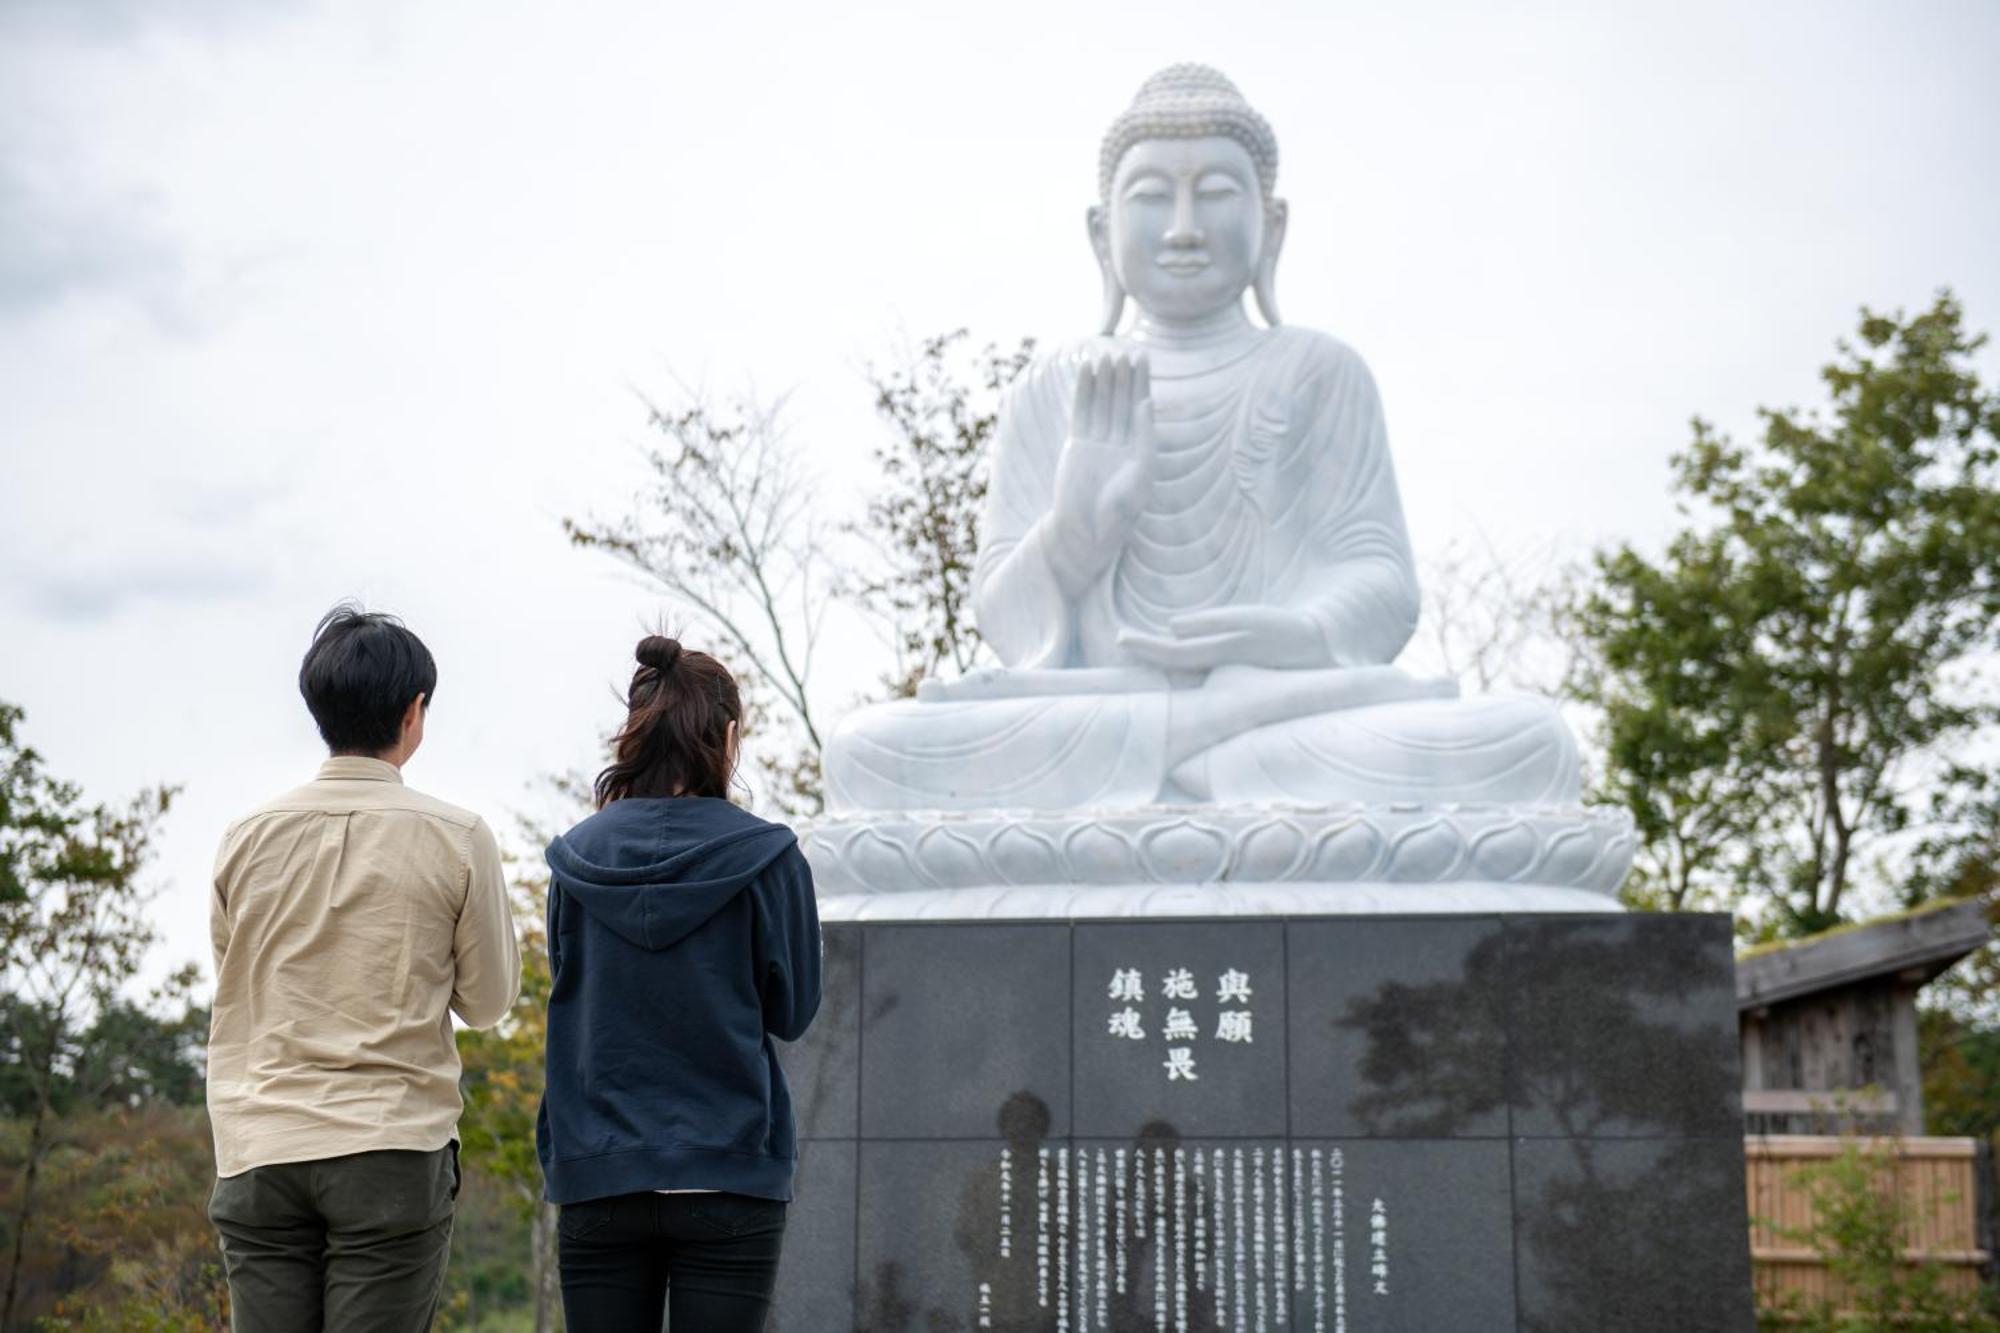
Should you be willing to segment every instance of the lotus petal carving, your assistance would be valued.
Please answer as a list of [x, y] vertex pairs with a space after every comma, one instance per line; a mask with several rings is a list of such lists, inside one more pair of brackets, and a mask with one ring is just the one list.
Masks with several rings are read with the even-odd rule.
[[1465, 841], [1451, 819], [1434, 817], [1416, 823], [1400, 831], [1393, 839], [1389, 855], [1390, 877], [1403, 882], [1435, 882], [1451, 878], [1465, 855]]
[[[1558, 830], [1546, 841], [1536, 876], [1539, 881], [1558, 885], [1582, 885], [1590, 882], [1592, 870], [1603, 852], [1603, 843], [1594, 829], [1587, 827], [1573, 827]], [[1623, 877], [1622, 866], [1618, 879]]]
[[1228, 864], [1231, 840], [1222, 830], [1184, 819], [1147, 829], [1139, 838], [1140, 855], [1150, 878], [1165, 883], [1202, 883], [1219, 878]]
[[1540, 849], [1540, 841], [1530, 827], [1521, 821], [1502, 824], [1479, 832], [1472, 839], [1469, 855], [1471, 869], [1479, 878], [1499, 882], [1511, 882], [1532, 866]]
[[872, 829], [862, 829], [842, 847], [839, 860], [848, 877], [869, 890], [883, 891], [882, 886], [913, 882], [921, 887], [933, 887], [912, 856], [907, 842]]
[[1063, 881], [1061, 858], [1055, 842], [1047, 835], [1018, 822], [1003, 825], [987, 843], [990, 868], [1001, 882], [1012, 884], [1055, 884]]
[[1069, 869], [1069, 879], [1082, 884], [1107, 884], [1130, 883], [1140, 876], [1140, 859], [1130, 834], [1096, 821], [1085, 821], [1069, 832], [1062, 841], [1063, 858]]
[[1370, 878], [1382, 858], [1385, 840], [1372, 823], [1361, 817], [1346, 816], [1319, 836], [1305, 871], [1306, 877], [1329, 882], [1349, 882]]
[[989, 877], [986, 855], [980, 844], [953, 825], [938, 825], [918, 833], [915, 843], [917, 858], [927, 876], [938, 885], [976, 884]]
[[1278, 881], [1292, 878], [1311, 848], [1311, 843], [1297, 824], [1288, 819], [1278, 818], [1251, 826], [1238, 835], [1236, 856], [1231, 878], [1244, 881]]

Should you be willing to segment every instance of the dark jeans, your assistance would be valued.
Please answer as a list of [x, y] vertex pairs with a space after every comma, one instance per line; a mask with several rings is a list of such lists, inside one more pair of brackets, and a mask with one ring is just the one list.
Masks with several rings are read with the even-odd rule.
[[431, 1326], [445, 1273], [459, 1178], [456, 1144], [433, 1152], [388, 1150], [261, 1167], [216, 1182], [208, 1213], [220, 1236], [235, 1333], [361, 1333], [421, 1333]]
[[770, 1306], [786, 1220], [786, 1203], [730, 1193], [661, 1194], [647, 1192], [614, 1196], [562, 1207], [558, 1223], [561, 1289], [569, 1333], [657, 1333], [667, 1312], [672, 1333], [762, 1333]]

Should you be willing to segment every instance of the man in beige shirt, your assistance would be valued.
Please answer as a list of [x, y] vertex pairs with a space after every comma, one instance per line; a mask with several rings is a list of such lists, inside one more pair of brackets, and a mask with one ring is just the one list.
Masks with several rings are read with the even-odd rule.
[[219, 1176], [209, 1213], [219, 1231], [237, 1333], [428, 1329], [445, 1272], [458, 1178], [456, 1128], [462, 1104], [451, 1013], [477, 1028], [498, 1023], [519, 995], [520, 959], [495, 837], [480, 817], [403, 786], [401, 768], [419, 747], [437, 674], [421, 641], [396, 619], [342, 605], [322, 620], [300, 671], [300, 688], [331, 753], [314, 780], [253, 811], [229, 827], [216, 862], [210, 918], [217, 976], [206, 1085]]

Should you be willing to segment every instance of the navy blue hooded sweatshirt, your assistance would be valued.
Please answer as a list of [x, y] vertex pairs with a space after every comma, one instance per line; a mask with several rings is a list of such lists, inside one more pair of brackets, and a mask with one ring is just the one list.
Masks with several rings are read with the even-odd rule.
[[536, 1136], [549, 1200], [558, 1204], [659, 1189], [711, 1189], [790, 1200], [796, 1151], [792, 1101], [771, 1040], [802, 1037], [821, 1002], [821, 943], [810, 871], [791, 832], [716, 798], [677, 797], [618, 799], [550, 843], [549, 944], [553, 980], [548, 1007], [545, 1087]]

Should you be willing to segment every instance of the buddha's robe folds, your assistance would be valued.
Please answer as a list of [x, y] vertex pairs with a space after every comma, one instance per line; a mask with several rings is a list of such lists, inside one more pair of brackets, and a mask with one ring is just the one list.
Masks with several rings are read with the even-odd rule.
[[[1181, 374], [1156, 353], [1151, 364], [1158, 466], [1150, 500], [1116, 562], [1077, 598], [1064, 592], [1043, 549], [1081, 358], [1132, 346], [1103, 338], [1040, 359], [1022, 375], [1003, 406], [973, 593], [980, 629], [1005, 666], [958, 682], [929, 682], [917, 699], [861, 710], [847, 717], [827, 746], [828, 791], [835, 809], [1083, 808], [1184, 801], [1235, 803], [1382, 801], [1549, 803], [1579, 798], [1575, 744], [1551, 704], [1518, 696], [1459, 701], [1388, 666], [1414, 630], [1420, 599], [1376, 390], [1364, 362], [1343, 344], [1322, 334], [1282, 327], [1261, 335], [1234, 359], [1213, 359]], [[1307, 618], [1324, 646], [1323, 665], [1295, 671], [1230, 665], [1205, 674], [1148, 668], [1118, 641], [1124, 631], [1167, 637], [1177, 615], [1230, 606], [1286, 608]]]

